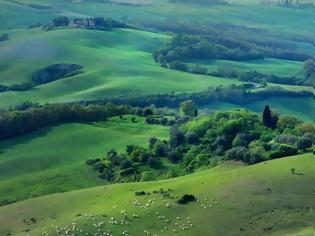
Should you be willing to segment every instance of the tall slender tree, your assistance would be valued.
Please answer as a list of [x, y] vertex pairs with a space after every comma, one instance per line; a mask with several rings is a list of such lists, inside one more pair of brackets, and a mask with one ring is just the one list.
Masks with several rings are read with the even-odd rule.
[[267, 105], [266, 105], [263, 112], [263, 122], [265, 126], [269, 128], [274, 129], [277, 127], [277, 123], [279, 118], [277, 115], [272, 114], [272, 113], [269, 106]]

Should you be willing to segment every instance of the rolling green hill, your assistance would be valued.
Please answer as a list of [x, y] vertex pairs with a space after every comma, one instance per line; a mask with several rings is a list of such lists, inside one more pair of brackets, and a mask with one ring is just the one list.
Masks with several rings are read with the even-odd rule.
[[165, 35], [135, 30], [117, 30], [110, 32], [74, 29], [65, 29], [46, 32], [39, 30], [19, 30], [12, 33], [9, 40], [0, 44], [0, 54], [5, 56], [0, 58], [0, 68], [2, 68], [0, 80], [1, 84], [12, 84], [30, 81], [33, 72], [53, 64], [62, 63], [70, 63], [82, 65], [84, 73], [61, 80], [49, 83], [24, 92], [8, 92], [0, 93], [0, 107], [4, 108], [15, 105], [27, 100], [40, 103], [88, 100], [92, 100], [130, 94], [136, 95], [158, 93], [192, 91], [203, 90], [210, 86], [237, 84], [240, 82], [220, 78], [191, 74], [163, 68], [153, 61], [152, 52], [166, 43], [169, 37]]
[[[191, 175], [163, 181], [121, 184], [56, 194], [29, 200], [6, 206], [0, 207], [0, 234], [28, 235], [62, 235], [69, 229], [68, 234], [72, 233], [74, 228], [76, 235], [103, 235], [107, 230], [111, 230], [112, 235], [121, 235], [125, 231], [130, 235], [146, 235], [145, 230], [152, 235], [255, 235], [311, 235], [315, 233], [314, 220], [314, 211], [315, 205], [313, 184], [315, 179], [315, 172], [314, 168], [315, 160], [312, 153], [298, 156], [275, 160], [251, 166], [244, 166], [232, 164], [220, 166]], [[193, 194], [199, 200], [185, 205], [180, 205], [174, 202], [184, 194]], [[151, 192], [149, 195], [135, 197], [135, 191]], [[295, 168], [297, 173], [291, 174], [291, 168]]]
[[98, 178], [92, 169], [91, 170], [85, 166], [85, 160], [93, 158], [101, 158], [106, 157], [107, 152], [112, 148], [124, 153], [126, 145], [132, 144], [147, 145], [149, 139], [151, 136], [165, 138], [168, 136], [168, 128], [157, 125], [146, 125], [143, 118], [137, 118], [138, 123], [132, 123], [128, 115], [122, 120], [116, 117], [104, 122], [81, 124], [66, 124], [40, 130], [18, 138], [0, 142], [0, 193], [1, 191], [0, 201], [7, 200], [19, 200], [54, 192], [60, 192], [103, 184], [105, 182]]

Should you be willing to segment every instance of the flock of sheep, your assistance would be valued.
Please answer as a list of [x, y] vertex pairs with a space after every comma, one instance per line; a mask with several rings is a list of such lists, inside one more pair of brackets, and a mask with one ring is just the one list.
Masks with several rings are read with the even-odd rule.
[[[105, 215], [83, 214], [85, 215], [78, 214], [70, 223], [65, 221], [64, 224], [67, 226], [60, 226], [53, 224], [51, 225], [53, 234], [46, 231], [41, 234], [43, 236], [57, 235], [62, 236], [112, 236], [117, 235], [128, 236], [133, 235], [126, 229], [133, 224], [141, 224], [145, 225], [145, 217], [142, 217], [137, 214], [128, 212], [126, 210], [122, 209], [117, 217]], [[160, 232], [156, 232], [156, 228], [150, 232], [150, 227], [142, 232], [144, 236], [152, 236], [176, 234], [180, 234], [180, 232], [190, 230], [195, 226], [190, 216], [182, 217], [179, 216], [175, 217], [169, 217], [157, 211], [153, 212], [153, 209], [157, 202], [157, 198], [149, 198], [147, 196], [141, 197], [142, 203], [137, 197], [131, 204], [136, 212], [142, 211], [144, 213], [153, 214], [156, 220], [154, 223], [160, 226]], [[197, 199], [196, 203], [203, 209], [211, 208], [218, 204], [217, 200], [213, 198], [207, 199], [206, 198], [202, 200]], [[175, 203], [161, 197], [166, 210], [169, 209], [176, 211]], [[120, 208], [117, 206], [112, 206], [113, 209]], [[163, 211], [162, 207], [158, 208]], [[118, 230], [121, 233], [117, 233]]]

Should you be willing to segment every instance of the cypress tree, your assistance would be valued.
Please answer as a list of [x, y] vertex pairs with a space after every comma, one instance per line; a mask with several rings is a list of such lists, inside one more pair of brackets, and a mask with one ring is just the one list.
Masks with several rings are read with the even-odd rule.
[[271, 111], [268, 105], [266, 105], [263, 112], [263, 122], [266, 127], [271, 128], [273, 127], [273, 120]]

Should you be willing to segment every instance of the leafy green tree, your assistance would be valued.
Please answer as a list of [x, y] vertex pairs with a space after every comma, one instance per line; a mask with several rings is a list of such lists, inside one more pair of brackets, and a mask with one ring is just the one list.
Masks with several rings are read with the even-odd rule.
[[188, 144], [197, 144], [199, 140], [199, 139], [198, 135], [194, 132], [188, 132], [185, 134], [185, 138]]
[[130, 168], [133, 166], [132, 162], [129, 160], [126, 159], [120, 162], [120, 167], [122, 170]]
[[188, 69], [187, 65], [183, 62], [181, 62], [176, 60], [169, 63], [169, 68], [171, 69], [183, 71], [188, 71]]
[[297, 148], [300, 150], [306, 151], [305, 150], [312, 147], [313, 143], [311, 137], [309, 137], [306, 135], [305, 135], [297, 141]]
[[152, 149], [153, 148], [155, 144], [158, 140], [156, 137], [153, 137], [149, 138], [149, 148]]
[[144, 114], [142, 115], [147, 116], [152, 116], [153, 114], [153, 113], [152, 109], [148, 108], [147, 107], [144, 111]]
[[152, 150], [153, 154], [157, 157], [164, 157], [166, 153], [166, 148], [167, 150], [166, 144], [162, 142], [159, 139], [154, 145], [154, 146]]
[[298, 152], [297, 148], [293, 147], [295, 146], [284, 144], [280, 144], [277, 149], [271, 152], [270, 155], [271, 158], [278, 158], [290, 156], [296, 155]]
[[68, 26], [69, 24], [69, 19], [65, 16], [62, 16], [58, 17], [54, 19], [53, 20], [53, 25], [56, 27]]
[[197, 106], [192, 100], [188, 100], [186, 101], [185, 101], [180, 104], [180, 109], [179, 107], [180, 113], [183, 117], [184, 116], [194, 117], [198, 115], [198, 111]]
[[151, 156], [151, 157], [148, 158], [147, 163], [149, 167], [154, 168], [154, 169], [159, 167], [159, 162], [156, 158]]

